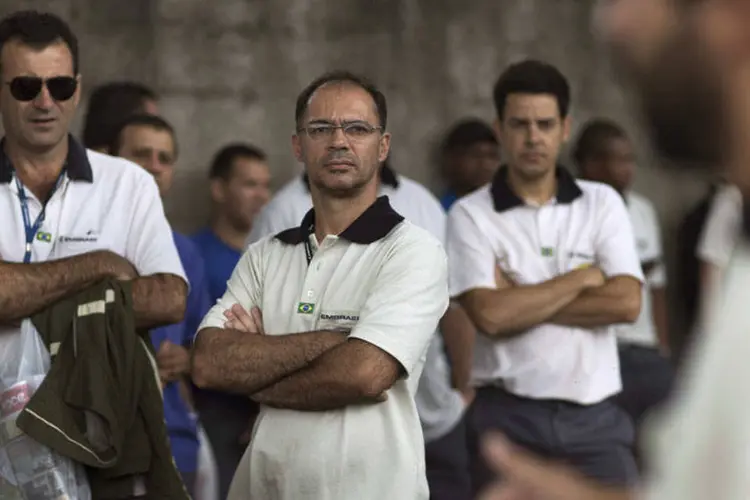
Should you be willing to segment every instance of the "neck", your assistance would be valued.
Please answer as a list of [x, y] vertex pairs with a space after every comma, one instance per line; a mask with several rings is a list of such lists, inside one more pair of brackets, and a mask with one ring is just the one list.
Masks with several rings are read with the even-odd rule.
[[68, 152], [68, 141], [64, 140], [49, 150], [42, 152], [33, 152], [7, 140], [4, 145], [4, 150], [22, 184], [28, 189], [40, 200], [45, 200], [56, 183], [65, 163]]
[[557, 189], [557, 182], [555, 168], [543, 176], [536, 179], [530, 180], [524, 179], [519, 176], [513, 174], [513, 170], [509, 169], [508, 174], [508, 182], [513, 191], [516, 195], [527, 203], [531, 204], [540, 205], [547, 202], [555, 196]]
[[229, 221], [227, 217], [223, 215], [218, 215], [214, 217], [211, 226], [212, 232], [224, 243], [230, 247], [238, 251], [243, 251], [250, 230], [245, 230], [239, 229]]
[[328, 235], [338, 235], [346, 229], [376, 201], [378, 183], [373, 181], [363, 192], [352, 198], [336, 198], [323, 195], [317, 190], [311, 192], [313, 204], [315, 211], [315, 235], [319, 243]]

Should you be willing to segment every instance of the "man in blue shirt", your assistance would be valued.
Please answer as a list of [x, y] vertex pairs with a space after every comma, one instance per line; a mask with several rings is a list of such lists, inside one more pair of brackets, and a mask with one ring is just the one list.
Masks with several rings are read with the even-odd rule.
[[[173, 237], [190, 286], [185, 316], [182, 322], [155, 329], [151, 333], [152, 342], [157, 352], [157, 362], [163, 386], [164, 412], [173, 455], [191, 497], [195, 488], [199, 443], [196, 417], [192, 408], [190, 387], [187, 382], [190, 369], [189, 345], [201, 321], [211, 306], [207, 286], [204, 263], [199, 250], [188, 237], [173, 231]], [[134, 161], [154, 176], [162, 197], [172, 185], [173, 169], [177, 154], [177, 147], [173, 129], [164, 119], [154, 115], [132, 115], [122, 123], [109, 150], [114, 154]]]
[[[242, 254], [255, 217], [270, 198], [270, 175], [265, 153], [253, 146], [244, 144], [231, 144], [221, 149], [213, 159], [209, 174], [213, 214], [210, 226], [195, 234], [192, 239], [202, 254], [206, 267], [206, 276], [211, 302], [215, 303], [225, 292], [227, 282]], [[226, 498], [233, 476], [249, 441], [249, 430], [258, 411], [258, 405], [246, 397], [206, 390], [195, 390], [195, 403], [214, 453], [219, 475], [220, 498]]]
[[475, 119], [466, 119], [457, 123], [446, 133], [439, 150], [439, 160], [441, 172], [447, 185], [447, 189], [440, 199], [441, 203], [446, 211], [459, 198], [489, 183], [500, 164], [500, 154], [497, 140], [491, 127], [481, 120]]

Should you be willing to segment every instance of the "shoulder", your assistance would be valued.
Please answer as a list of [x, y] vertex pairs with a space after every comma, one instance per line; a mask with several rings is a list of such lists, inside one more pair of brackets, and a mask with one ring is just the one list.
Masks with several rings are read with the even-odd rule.
[[453, 203], [448, 211], [449, 218], [454, 217], [460, 214], [470, 214], [480, 212], [495, 212], [490, 191], [490, 185], [488, 184], [466, 195], [459, 198]]
[[625, 203], [621, 195], [613, 188], [606, 184], [598, 182], [577, 179], [576, 182], [581, 190], [582, 195], [578, 200], [592, 210], [611, 209], [620, 209], [625, 211], [626, 207]]
[[384, 240], [385, 248], [391, 253], [392, 257], [398, 259], [402, 258], [411, 260], [413, 265], [417, 265], [427, 263], [433, 263], [437, 260], [445, 260], [446, 256], [441, 242], [432, 234], [428, 231], [405, 219], [389, 233]]
[[627, 195], [627, 201], [629, 210], [643, 216], [651, 218], [656, 218], [656, 209], [652, 202], [644, 196], [636, 192], [629, 192]]

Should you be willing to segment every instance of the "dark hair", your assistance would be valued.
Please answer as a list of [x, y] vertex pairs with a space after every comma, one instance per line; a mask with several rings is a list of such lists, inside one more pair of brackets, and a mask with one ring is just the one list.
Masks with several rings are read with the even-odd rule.
[[584, 125], [573, 148], [572, 154], [573, 158], [580, 168], [586, 161], [602, 154], [607, 142], [613, 139], [620, 139], [628, 137], [624, 129], [615, 122], [611, 120], [602, 118], [598, 118], [589, 121]]
[[567, 80], [557, 68], [547, 63], [535, 60], [527, 60], [510, 65], [499, 77], [494, 87], [493, 93], [494, 103], [498, 117], [502, 119], [508, 95], [517, 93], [536, 94], [549, 94], [556, 98], [561, 118], [567, 117], [570, 103], [570, 89]]
[[440, 147], [440, 152], [444, 155], [463, 151], [478, 143], [487, 143], [498, 144], [497, 139], [491, 127], [483, 121], [473, 118], [468, 118], [458, 122], [448, 131], [443, 140]]
[[247, 158], [252, 160], [265, 161], [267, 158], [266, 154], [259, 148], [252, 145], [239, 143], [233, 143], [225, 146], [217, 152], [212, 161], [209, 172], [209, 179], [220, 179], [228, 180], [231, 176], [233, 165], [237, 158]]
[[79, 57], [78, 40], [66, 22], [54, 14], [32, 10], [23, 10], [11, 14], [0, 21], [0, 52], [6, 43], [13, 40], [17, 40], [26, 45], [35, 49], [42, 49], [61, 41], [66, 44], [71, 53], [74, 76], [79, 74]]
[[362, 88], [371, 96], [375, 104], [380, 126], [385, 130], [387, 123], [387, 108], [386, 99], [382, 92], [372, 83], [365, 78], [346, 71], [334, 71], [321, 76], [308, 85], [299, 95], [296, 102], [295, 115], [295, 123], [299, 126], [303, 117], [306, 113], [310, 98], [322, 86], [332, 83], [349, 83]]
[[126, 128], [130, 126], [142, 126], [152, 128], [156, 130], [169, 132], [172, 138], [176, 157], [178, 154], [178, 147], [175, 133], [173, 127], [163, 118], [159, 116], [150, 114], [135, 114], [128, 117], [117, 126], [113, 141], [108, 146], [109, 152], [113, 155], [117, 155], [122, 145], [122, 135]]
[[83, 141], [86, 148], [97, 149], [109, 146], [116, 138], [120, 126], [125, 119], [131, 115], [143, 112], [144, 102], [150, 100], [158, 100], [158, 96], [154, 91], [142, 84], [133, 82], [123, 81], [106, 83], [95, 88], [89, 97], [88, 106], [84, 122]]

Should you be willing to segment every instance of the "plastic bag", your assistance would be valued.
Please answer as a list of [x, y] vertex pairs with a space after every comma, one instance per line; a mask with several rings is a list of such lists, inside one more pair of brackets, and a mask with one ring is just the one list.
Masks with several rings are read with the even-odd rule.
[[16, 425], [16, 419], [42, 382], [50, 366], [50, 355], [31, 321], [24, 319], [19, 333], [4, 333], [0, 339], [0, 499], [27, 500], [91, 500], [91, 493], [83, 466], [39, 443], [24, 434]]

